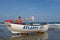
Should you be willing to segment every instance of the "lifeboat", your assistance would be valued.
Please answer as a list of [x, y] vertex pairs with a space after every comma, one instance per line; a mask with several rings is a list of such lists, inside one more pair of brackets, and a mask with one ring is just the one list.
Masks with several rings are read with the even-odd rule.
[[22, 33], [35, 32], [46, 32], [47, 31], [49, 27], [48, 24], [40, 25], [42, 24], [35, 24], [29, 25], [31, 24], [27, 25], [28, 24], [24, 25], [24, 24], [19, 25], [21, 24], [16, 24], [8, 22], [5, 22], [6, 27], [7, 25], [8, 30], [12, 32], [13, 33]]

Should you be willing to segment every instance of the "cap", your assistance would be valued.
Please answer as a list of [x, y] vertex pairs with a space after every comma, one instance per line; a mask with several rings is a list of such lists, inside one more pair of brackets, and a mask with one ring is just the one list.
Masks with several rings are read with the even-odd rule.
[[21, 16], [17, 17], [20, 18], [21, 18]]

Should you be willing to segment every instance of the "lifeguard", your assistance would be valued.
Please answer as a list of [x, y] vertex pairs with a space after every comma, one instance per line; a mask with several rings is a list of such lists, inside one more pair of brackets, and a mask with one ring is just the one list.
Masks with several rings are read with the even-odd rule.
[[22, 20], [20, 15], [17, 20], [18, 25], [19, 24], [22, 24]]

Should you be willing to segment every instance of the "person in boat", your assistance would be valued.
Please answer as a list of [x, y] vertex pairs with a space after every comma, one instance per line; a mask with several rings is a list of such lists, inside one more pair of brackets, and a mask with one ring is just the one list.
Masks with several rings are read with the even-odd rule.
[[19, 24], [22, 24], [22, 20], [20, 15], [17, 20], [18, 25]]

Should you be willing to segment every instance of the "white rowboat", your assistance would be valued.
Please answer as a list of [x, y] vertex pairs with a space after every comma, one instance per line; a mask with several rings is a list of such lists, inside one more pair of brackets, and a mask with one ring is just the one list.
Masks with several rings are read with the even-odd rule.
[[25, 25], [15, 24], [7, 22], [5, 22], [6, 27], [7, 25], [8, 30], [12, 32], [13, 33], [22, 33], [35, 32], [43, 32], [47, 31], [49, 27], [48, 27], [47, 23], [46, 25]]

